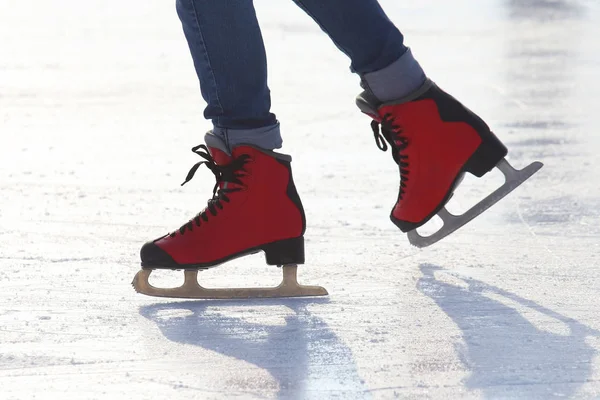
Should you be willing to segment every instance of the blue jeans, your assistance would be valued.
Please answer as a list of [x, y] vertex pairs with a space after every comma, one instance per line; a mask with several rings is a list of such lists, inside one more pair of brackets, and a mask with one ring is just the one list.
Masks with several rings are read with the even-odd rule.
[[[215, 134], [232, 146], [241, 143], [252, 143], [265, 148], [277, 148], [282, 145], [276, 116], [270, 111], [271, 105], [270, 91], [267, 84], [267, 66], [264, 44], [252, 0], [177, 0], [177, 9], [191, 53], [199, 80], [202, 94], [207, 104], [204, 115], [213, 122]], [[294, 0], [296, 4], [315, 20], [334, 42], [351, 60], [351, 70], [362, 76], [383, 69], [398, 60], [407, 50], [403, 43], [403, 36], [386, 15], [377, 0]]]

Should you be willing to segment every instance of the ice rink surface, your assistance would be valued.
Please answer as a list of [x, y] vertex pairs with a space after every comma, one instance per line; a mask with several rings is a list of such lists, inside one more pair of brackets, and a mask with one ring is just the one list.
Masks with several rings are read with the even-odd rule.
[[[45, 1], [0, 0], [0, 399], [509, 399], [600, 398], [600, 134], [600, 3], [596, 0], [382, 1], [384, 8], [400, 28], [429, 76], [481, 115], [509, 148], [509, 161], [520, 168], [537, 159], [546, 166], [528, 182], [470, 224], [430, 249], [418, 250], [389, 222], [388, 215], [397, 195], [398, 171], [389, 154], [377, 150], [368, 121], [354, 106], [359, 80], [348, 72], [348, 61], [292, 1], [256, 0], [267, 46], [274, 109], [282, 123], [286, 151], [294, 156], [295, 179], [307, 212], [307, 264], [299, 271], [303, 283], [324, 285], [330, 292], [329, 298], [234, 301], [184, 301], [156, 299], [135, 294], [129, 283], [139, 266], [140, 245], [180, 226], [204, 207], [214, 183], [212, 173], [202, 169], [191, 186], [179, 187], [191, 165], [199, 160], [188, 149], [200, 143], [209, 125], [202, 119], [203, 102], [172, 1], [63, 0]], [[278, 283], [281, 272], [256, 255], [199, 274], [202, 283], [211, 287], [268, 285]], [[449, 209], [464, 210], [502, 182], [498, 172], [481, 179], [465, 179]], [[156, 274], [156, 285], [176, 285], [182, 272]]]

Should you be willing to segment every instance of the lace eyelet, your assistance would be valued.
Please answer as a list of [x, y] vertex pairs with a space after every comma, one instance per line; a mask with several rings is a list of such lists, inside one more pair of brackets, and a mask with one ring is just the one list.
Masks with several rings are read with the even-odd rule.
[[[249, 155], [242, 155], [232, 160], [230, 164], [220, 165], [216, 163], [207, 146], [202, 145], [192, 148], [193, 152], [197, 154], [205, 160], [195, 164], [189, 172], [183, 185], [190, 181], [200, 166], [204, 165], [215, 175], [216, 183], [213, 189], [213, 196], [208, 203], [208, 209], [198, 215], [180, 228], [179, 232], [182, 236], [185, 232], [194, 230], [193, 223], [199, 228], [213, 219], [218, 216], [218, 212], [224, 208], [224, 203], [229, 203], [231, 200], [227, 197], [229, 193], [240, 191], [247, 191], [248, 187], [244, 184], [242, 179], [251, 175], [251, 168], [245, 169], [244, 165], [250, 162], [254, 162], [255, 158]], [[228, 183], [234, 187], [228, 187]], [[176, 235], [174, 231], [172, 237]]]

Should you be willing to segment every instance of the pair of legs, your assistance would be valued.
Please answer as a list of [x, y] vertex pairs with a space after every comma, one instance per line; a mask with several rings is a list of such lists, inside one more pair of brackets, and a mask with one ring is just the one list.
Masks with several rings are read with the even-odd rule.
[[[203, 160], [192, 167], [185, 182], [190, 180], [202, 164], [215, 174], [216, 184], [206, 208], [177, 230], [145, 244], [141, 249], [142, 269], [133, 282], [137, 291], [154, 296], [213, 298], [319, 295], [327, 293], [323, 288], [298, 286], [295, 277], [296, 265], [304, 263], [304, 238], [306, 220], [301, 201], [292, 176], [291, 157], [272, 151], [282, 145], [277, 119], [270, 111], [271, 102], [267, 82], [266, 55], [252, 0], [177, 0], [177, 7], [207, 105], [205, 115], [215, 126], [205, 137], [205, 144], [192, 148]], [[399, 193], [389, 218], [402, 232], [407, 232], [411, 243], [423, 247], [436, 242], [468, 222], [514, 189], [542, 166], [534, 163], [523, 171], [513, 170], [504, 159], [507, 149], [494, 135], [484, 121], [427, 78], [409, 50], [404, 46], [402, 34], [390, 21], [376, 0], [293, 0], [312, 17], [351, 60], [351, 70], [359, 74], [364, 91], [356, 98], [359, 109], [372, 118], [371, 126], [378, 147], [385, 152], [389, 148], [400, 175]], [[289, 266], [282, 285], [274, 289], [208, 291], [196, 285], [196, 272], [259, 251], [265, 252], [267, 264]], [[466, 172], [481, 177], [496, 166], [506, 175], [506, 183], [462, 216], [452, 216], [443, 208]], [[149, 271], [157, 269], [186, 269], [186, 281], [182, 287], [168, 290], [151, 287], [148, 282]], [[444, 221], [443, 229], [428, 237], [421, 237], [415, 230], [438, 214]]]
[[[243, 143], [255, 145], [264, 149], [280, 149], [282, 141], [276, 116], [271, 112], [271, 100], [267, 80], [267, 64], [264, 44], [252, 0], [177, 0], [177, 11], [182, 23], [200, 83], [202, 94], [207, 104], [204, 114], [214, 125], [213, 133], [225, 140], [230, 147]], [[400, 98], [420, 87], [425, 82], [425, 76], [421, 68], [405, 45], [403, 36], [386, 15], [377, 0], [293, 0], [296, 4], [315, 20], [334, 42], [351, 60], [351, 70], [360, 75], [364, 82], [381, 102]]]

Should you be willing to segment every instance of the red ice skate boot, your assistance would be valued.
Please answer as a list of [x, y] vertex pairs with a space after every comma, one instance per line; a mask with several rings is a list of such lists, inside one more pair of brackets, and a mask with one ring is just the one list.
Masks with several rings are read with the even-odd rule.
[[262, 251], [266, 253], [267, 265], [304, 264], [303, 236], [305, 229], [305, 218], [302, 206], [292, 178], [289, 156], [266, 151], [250, 146], [237, 146], [230, 155], [217, 137], [209, 135], [209, 148], [203, 145], [193, 148], [195, 152], [206, 160], [195, 165], [187, 176], [185, 184], [192, 179], [197, 169], [204, 164], [215, 174], [217, 182], [213, 197], [206, 208], [178, 230], [144, 245], [141, 251], [142, 266], [161, 269], [206, 269], [238, 257]]
[[[386, 141], [390, 145], [393, 158], [400, 170], [400, 185], [398, 198], [389, 218], [403, 231], [408, 233], [412, 244], [422, 247], [432, 244], [460, 227], [488, 208], [519, 185], [541, 167], [541, 162], [520, 171], [514, 170], [504, 159], [508, 150], [491, 131], [484, 121], [454, 98], [442, 90], [428, 79], [421, 88], [407, 97], [393, 102], [381, 103], [367, 90], [357, 97], [357, 106], [365, 113], [373, 118], [372, 127], [377, 145], [383, 151], [387, 150]], [[462, 216], [455, 216], [447, 212], [444, 207], [464, 174], [468, 172], [480, 178], [496, 166], [506, 175], [507, 183]], [[443, 219], [444, 227], [434, 235], [424, 238], [414, 231], [437, 214]]]
[[[190, 181], [199, 167], [204, 164], [214, 173], [217, 182], [206, 208], [178, 230], [145, 244], [141, 250], [141, 261], [143, 270], [162, 269], [181, 269], [195, 272], [212, 267], [239, 257], [264, 251], [267, 264], [281, 266], [293, 265], [293, 281], [295, 281], [295, 265], [304, 263], [304, 248], [305, 214], [292, 177], [290, 156], [260, 149], [249, 145], [238, 146], [230, 153], [222, 140], [209, 133], [205, 137], [208, 147], [203, 145], [195, 147], [193, 151], [205, 160], [198, 163], [191, 169], [184, 184]], [[160, 289], [148, 286], [147, 271], [144, 282], [133, 280], [136, 290], [149, 295], [173, 297], [216, 298], [272, 297], [296, 295], [310, 295], [297, 290], [293, 292], [275, 292], [271, 289], [257, 289], [253, 292], [246, 289], [204, 289], [195, 282], [188, 282], [188, 272], [184, 286], [174, 289]]]

